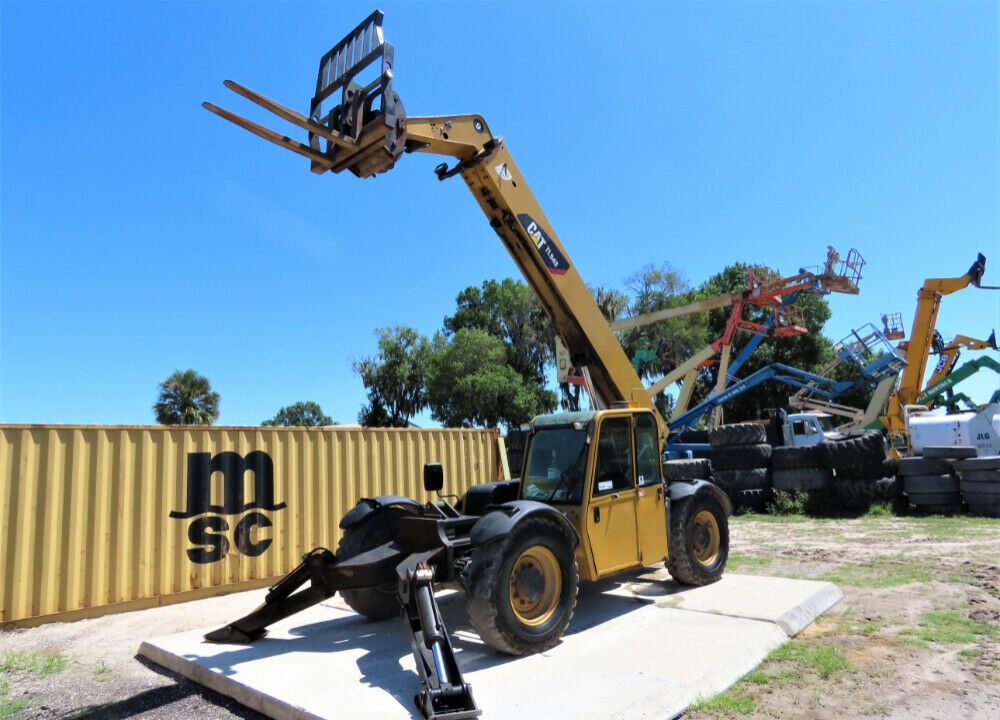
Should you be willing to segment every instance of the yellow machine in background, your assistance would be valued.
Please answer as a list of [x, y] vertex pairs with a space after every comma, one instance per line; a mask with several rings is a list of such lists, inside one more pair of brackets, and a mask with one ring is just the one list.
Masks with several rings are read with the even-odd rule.
[[981, 252], [965, 275], [953, 278], [927, 278], [917, 295], [917, 306], [909, 339], [898, 346], [906, 355], [907, 365], [903, 372], [896, 390], [890, 397], [885, 413], [880, 419], [889, 434], [890, 450], [897, 456], [908, 454], [911, 445], [908, 435], [906, 408], [916, 402], [921, 392], [929, 355], [934, 342], [936, 321], [943, 297], [966, 288], [970, 285], [980, 289], [986, 260]]

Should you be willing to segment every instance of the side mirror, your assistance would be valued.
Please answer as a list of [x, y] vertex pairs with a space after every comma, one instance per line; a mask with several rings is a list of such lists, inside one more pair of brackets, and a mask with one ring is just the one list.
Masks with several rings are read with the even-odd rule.
[[426, 463], [424, 466], [423, 482], [425, 491], [430, 492], [439, 492], [443, 487], [444, 482], [443, 469], [441, 463]]

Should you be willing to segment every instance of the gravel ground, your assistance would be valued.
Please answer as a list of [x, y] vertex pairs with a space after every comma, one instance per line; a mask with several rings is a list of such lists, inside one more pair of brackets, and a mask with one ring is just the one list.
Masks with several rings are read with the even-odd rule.
[[[1000, 701], [1000, 521], [979, 519], [870, 517], [836, 520], [744, 516], [732, 519], [731, 569], [743, 573], [834, 580], [845, 594], [844, 600], [731, 691], [686, 713], [689, 720], [708, 718], [891, 718], [995, 720]], [[263, 716], [135, 656], [144, 638], [224, 624], [255, 604], [264, 591], [251, 592], [93, 619], [0, 632], [0, 720], [140, 718], [146, 720], [172, 720], [179, 718], [263, 720]], [[31, 665], [30, 659], [55, 653], [65, 660], [65, 667], [51, 674]]]

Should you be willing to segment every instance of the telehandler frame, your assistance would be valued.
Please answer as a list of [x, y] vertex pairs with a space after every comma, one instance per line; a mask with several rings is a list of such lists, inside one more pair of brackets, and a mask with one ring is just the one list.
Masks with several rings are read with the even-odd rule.
[[[426, 718], [468, 718], [481, 714], [462, 675], [434, 596], [435, 589], [463, 590], [470, 622], [485, 642], [501, 652], [520, 655], [543, 651], [558, 642], [573, 616], [579, 579], [594, 580], [665, 561], [674, 580], [686, 585], [705, 585], [721, 578], [728, 556], [729, 498], [704, 476], [664, 483], [660, 458], [668, 427], [527, 185], [501, 138], [493, 136], [481, 115], [408, 117], [393, 87], [393, 51], [382, 35], [382, 12], [376, 11], [322, 57], [309, 116], [304, 116], [234, 82], [224, 81], [228, 88], [308, 132], [308, 143], [302, 143], [206, 102], [204, 107], [265, 139], [310, 159], [313, 173], [349, 171], [362, 178], [390, 170], [404, 151], [449, 155], [457, 162], [436, 167], [439, 180], [461, 175], [550, 318], [576, 366], [583, 372], [594, 411], [539, 416], [532, 422], [520, 479], [474, 486], [453, 504], [441, 499], [424, 504], [398, 495], [364, 499], [339, 522], [343, 533], [336, 553], [320, 548], [306, 554], [301, 565], [271, 588], [262, 607], [205, 637], [214, 642], [250, 642], [264, 634], [268, 625], [340, 592], [349, 606], [373, 620], [404, 616], [422, 685], [414, 701]], [[441, 465], [431, 464], [424, 468], [425, 490], [435, 492], [444, 485]]]

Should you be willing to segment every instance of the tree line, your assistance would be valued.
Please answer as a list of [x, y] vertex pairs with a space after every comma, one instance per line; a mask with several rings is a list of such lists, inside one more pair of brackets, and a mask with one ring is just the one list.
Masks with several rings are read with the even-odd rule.
[[[485, 280], [480, 287], [470, 286], [458, 294], [454, 313], [444, 318], [442, 327], [429, 337], [406, 325], [376, 329], [377, 348], [374, 354], [353, 362], [353, 369], [363, 382], [367, 397], [356, 418], [361, 425], [372, 427], [407, 427], [414, 417], [427, 410], [435, 421], [446, 427], [519, 426], [540, 413], [578, 408], [580, 387], [563, 381], [555, 391], [549, 387], [556, 360], [554, 327], [528, 286], [522, 280]], [[594, 296], [608, 322], [745, 290], [751, 273], [757, 278], [779, 277], [767, 266], [738, 263], [730, 265], [695, 288], [668, 263], [646, 266], [625, 281], [625, 289], [591, 288]], [[731, 308], [725, 307], [620, 331], [619, 340], [647, 385], [666, 374], [724, 334]], [[831, 313], [823, 295], [804, 293], [795, 300], [807, 332], [793, 337], [765, 336], [740, 369], [741, 378], [775, 362], [816, 373], [834, 358], [833, 344], [821, 332]], [[217, 420], [219, 398], [205, 378], [189, 370], [176, 372], [160, 384], [160, 397], [153, 409], [160, 424], [208, 425]], [[758, 418], [764, 408], [785, 405], [789, 387], [770, 381], [726, 404], [726, 418], [731, 421]], [[283, 408], [261, 425], [317, 426], [335, 424], [315, 402], [299, 402]], [[691, 406], [705, 398], [715, 384], [718, 366], [709, 362], [698, 369]], [[744, 327], [764, 326], [774, 309], [747, 304], [743, 312]], [[657, 406], [668, 417], [672, 409], [676, 386], [656, 396]], [[868, 394], [860, 390], [845, 401], [863, 407]], [[749, 337], [737, 336], [734, 348], [737, 352]], [[838, 365], [838, 380], [851, 371]]]

